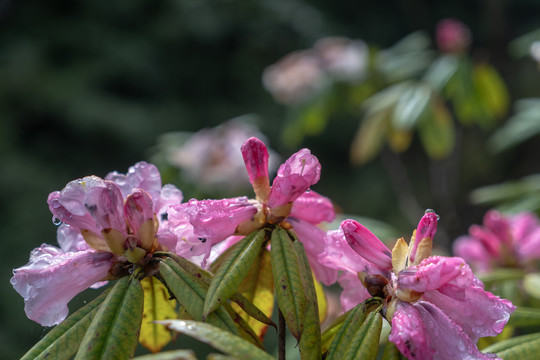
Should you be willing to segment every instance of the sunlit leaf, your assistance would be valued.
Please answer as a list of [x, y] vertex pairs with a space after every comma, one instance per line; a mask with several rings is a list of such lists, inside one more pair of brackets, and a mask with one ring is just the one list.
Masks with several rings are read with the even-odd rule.
[[197, 278], [203, 283], [208, 285], [212, 282], [213, 274], [188, 260], [173, 253], [157, 252], [156, 251], [155, 255], [159, 255], [165, 257], [169, 257], [175, 261], [180, 267], [188, 273]]
[[484, 353], [496, 353], [501, 358], [505, 360], [533, 360], [538, 359], [538, 354], [540, 351], [540, 333], [534, 333], [536, 334], [523, 335], [499, 342], [488, 347], [483, 350]]
[[503, 80], [497, 71], [490, 65], [486, 63], [475, 65], [473, 72], [474, 79], [479, 100], [484, 107], [489, 116], [483, 117], [484, 121], [481, 123], [487, 127], [492, 125], [493, 121], [487, 119], [497, 118], [505, 115], [508, 110], [509, 102], [509, 97], [508, 90]]
[[433, 105], [433, 116], [420, 124], [418, 129], [420, 138], [425, 149], [429, 156], [435, 159], [443, 158], [449, 155], [453, 150], [455, 139], [455, 131], [453, 122], [449, 112], [445, 105], [437, 101]]
[[[265, 249], [261, 249], [258, 260], [256, 260], [249, 271], [247, 276], [237, 290], [244, 296], [247, 301], [245, 302], [239, 299], [230, 298], [237, 304], [232, 304], [234, 308], [238, 310], [241, 308], [244, 312], [243, 317], [251, 327], [256, 334], [262, 339], [269, 325], [276, 326], [268, 317], [271, 317], [274, 305], [274, 284], [269, 251]], [[257, 309], [252, 310], [248, 307], [251, 302]], [[262, 311], [262, 313], [267, 319], [264, 318], [257, 314], [257, 310]]]
[[241, 240], [239, 245], [230, 254], [224, 261], [214, 275], [213, 279], [209, 286], [204, 305], [203, 315], [203, 319], [227, 300], [232, 294], [236, 293], [238, 287], [247, 274], [255, 260], [265, 240], [266, 234], [266, 230], [262, 229], [252, 233]]
[[441, 91], [455, 74], [459, 66], [459, 63], [456, 57], [452, 55], [442, 55], [434, 61], [426, 72], [423, 78], [424, 81], [432, 86], [435, 90]]
[[[192, 350], [187, 350], [181, 349], [183, 350], [175, 350], [163, 352], [159, 353], [140, 356], [134, 358], [131, 360], [197, 360], [196, 356]], [[163, 327], [160, 323], [155, 325]], [[165, 329], [165, 331], [170, 332], [170, 331]]]
[[335, 336], [339, 331], [345, 320], [353, 309], [352, 309], [341, 315], [330, 324], [321, 335], [322, 349], [322, 353], [326, 353], [328, 351]]
[[312, 275], [312, 271], [305, 253], [303, 245], [300, 241], [296, 240], [293, 245], [298, 256], [300, 264], [299, 268], [302, 281], [304, 285], [307, 301], [303, 331], [299, 343], [299, 349], [302, 360], [315, 360], [321, 358], [321, 334], [319, 314], [319, 309], [317, 301], [317, 296], [314, 284], [314, 279]]
[[75, 358], [76, 360], [127, 359], [132, 357], [138, 342], [138, 335], [142, 320], [143, 304], [143, 291], [139, 280], [131, 276], [118, 280], [99, 308], [90, 325], [83, 339]]
[[287, 231], [281, 228], [277, 228], [273, 230], [271, 238], [271, 262], [275, 283], [275, 287], [278, 305], [285, 319], [287, 325], [291, 333], [298, 341], [302, 333], [307, 303], [299, 267], [299, 260]]
[[540, 300], [540, 273], [533, 273], [525, 275], [523, 282], [523, 286], [526, 293], [530, 296], [536, 299]]
[[[208, 285], [204, 284], [198, 277], [194, 276], [186, 271], [171, 258], [166, 258], [160, 264], [160, 273], [168, 287], [174, 295], [179, 304], [197, 321], [202, 321], [202, 317], [204, 301], [208, 287]], [[229, 331], [235, 334], [239, 334], [238, 329], [228, 313], [221, 307], [209, 315], [206, 320], [208, 323], [213, 324]]]
[[540, 309], [536, 308], [530, 308], [518, 306], [511, 316], [507, 324], [508, 325], [517, 327], [521, 327], [540, 326]]
[[408, 149], [412, 141], [413, 136], [413, 132], [408, 130], [401, 130], [390, 127], [389, 126], [386, 136], [388, 144], [392, 150], [397, 153], [401, 153]]
[[396, 129], [403, 130], [410, 130], [415, 126], [421, 117], [429, 108], [432, 92], [431, 88], [427, 85], [420, 83], [416, 83], [408, 86], [401, 94], [393, 110], [392, 117], [392, 124]]
[[365, 115], [351, 145], [350, 155], [352, 163], [358, 165], [363, 165], [377, 156], [383, 147], [385, 142], [385, 137], [387, 130], [390, 114], [390, 110], [387, 110]]
[[20, 360], [56, 359], [60, 360], [65, 359], [70, 359], [76, 353], [81, 342], [94, 316], [102, 302], [105, 300], [108, 290], [98, 297], [71, 315], [65, 320], [54, 328], [25, 354]]
[[382, 327], [382, 316], [378, 313], [382, 302], [380, 298], [370, 298], [357, 306], [350, 312], [332, 341], [326, 360], [359, 359], [375, 359], [378, 349], [380, 332]]
[[143, 318], [139, 338], [139, 342], [148, 349], [153, 352], [158, 352], [167, 344], [171, 341], [172, 337], [170, 331], [155, 323], [156, 320], [174, 319], [177, 317], [176, 310], [176, 300], [169, 300], [169, 296], [168, 291], [162, 283], [153, 277], [148, 277], [140, 281], [144, 292], [144, 303]]
[[246, 360], [250, 359], [257, 360], [276, 360], [268, 354], [254, 345], [238, 336], [232, 334], [209, 324], [194, 321], [180, 320], [165, 320], [158, 322], [173, 330], [188, 335], [217, 349], [225, 353], [238, 359]]
[[316, 296], [318, 307], [318, 311], [319, 315], [320, 323], [323, 323], [326, 319], [328, 311], [328, 305], [322, 284], [314, 278], [314, 285]]

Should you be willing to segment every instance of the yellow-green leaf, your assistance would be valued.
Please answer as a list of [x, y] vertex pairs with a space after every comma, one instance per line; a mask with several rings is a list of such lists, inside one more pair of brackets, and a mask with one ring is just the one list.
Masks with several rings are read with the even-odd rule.
[[187, 335], [212, 346], [221, 351], [235, 358], [245, 360], [276, 360], [271, 356], [256, 346], [238, 336], [232, 334], [209, 324], [194, 321], [182, 320], [166, 320], [158, 322], [170, 329]]
[[388, 341], [387, 340], [381, 360], [406, 360], [406, 357], [400, 353], [396, 346], [392, 342]]
[[325, 294], [322, 286], [321, 283], [314, 278], [314, 284], [316, 295], [317, 300], [318, 308], [320, 323], [322, 323], [325, 321], [327, 314], [328, 306]]
[[518, 327], [522, 327], [539, 326], [540, 324], [540, 309], [536, 308], [531, 308], [518, 306], [512, 314], [509, 320], [507, 325]]
[[152, 352], [158, 352], [171, 341], [172, 337], [171, 332], [159, 325], [153, 322], [157, 320], [173, 319], [177, 318], [176, 309], [176, 300], [169, 300], [169, 296], [168, 291], [160, 281], [153, 277], [148, 277], [140, 281], [144, 292], [144, 303], [143, 318], [139, 338], [140, 343]]
[[204, 305], [203, 315], [203, 319], [225, 302], [232, 294], [236, 293], [239, 286], [257, 257], [262, 246], [265, 241], [266, 233], [266, 229], [261, 229], [246, 236], [224, 261], [214, 275], [213, 279], [209, 286]]
[[87, 330], [101, 303], [105, 300], [108, 290], [107, 290], [91, 302], [74, 313], [61, 323], [55, 327], [23, 356], [21, 360], [55, 359], [60, 360], [67, 359], [71, 359], [76, 352]]
[[356, 165], [362, 165], [376, 157], [384, 145], [386, 132], [387, 132], [387, 125], [389, 121], [389, 110], [383, 110], [373, 113], [369, 113], [363, 118], [359, 128], [352, 142], [350, 153], [352, 163]]
[[440, 102], [435, 102], [433, 108], [433, 116], [419, 124], [419, 136], [426, 151], [430, 157], [437, 159], [447, 157], [453, 150], [455, 139], [455, 131], [453, 122], [449, 112], [445, 105]]
[[143, 291], [138, 279], [132, 276], [118, 280], [99, 308], [84, 337], [75, 358], [77, 360], [103, 360], [108, 359], [115, 360], [128, 359], [132, 357], [138, 342], [138, 335], [142, 319], [143, 303]]
[[[505, 84], [501, 77], [493, 67], [486, 63], [475, 65], [473, 72], [474, 79], [479, 100], [484, 107], [490, 118], [499, 117], [505, 115], [508, 110], [509, 104], [509, 95]], [[491, 122], [483, 124], [489, 126]]]
[[533, 333], [535, 334], [524, 335], [499, 342], [488, 347], [483, 350], [484, 353], [496, 353], [501, 358], [505, 360], [533, 360], [538, 359], [538, 355], [540, 351], [540, 333]]

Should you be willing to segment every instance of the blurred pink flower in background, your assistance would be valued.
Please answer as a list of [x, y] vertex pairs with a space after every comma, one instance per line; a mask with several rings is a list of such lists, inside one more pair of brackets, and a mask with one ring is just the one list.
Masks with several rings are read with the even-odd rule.
[[461, 53], [466, 51], [470, 45], [472, 41], [471, 33], [468, 27], [457, 19], [445, 19], [438, 22], [436, 28], [436, 38], [437, 44], [441, 52], [450, 53]]
[[367, 45], [362, 40], [353, 40], [343, 37], [327, 37], [319, 40], [315, 43], [314, 48], [321, 60], [324, 69], [339, 80], [352, 82], [360, 79], [364, 76], [368, 66], [369, 58], [369, 50]]
[[340, 283], [344, 288], [341, 299], [343, 308], [347, 310], [371, 296], [377, 296], [383, 298], [383, 314], [392, 326], [389, 338], [408, 359], [454, 359], [458, 358], [493, 359], [491, 355], [481, 353], [476, 346], [478, 339], [485, 336], [494, 336], [501, 332], [515, 308], [510, 301], [502, 299], [484, 290], [484, 286], [474, 275], [463, 259], [437, 256], [431, 256], [432, 240], [436, 232], [438, 216], [433, 211], [427, 211], [413, 235], [409, 246], [401, 237], [391, 251], [365, 227], [353, 220], [342, 221], [341, 231], [328, 233], [326, 250], [318, 258], [322, 264], [339, 268], [345, 273], [341, 275]]
[[[220, 192], [230, 193], [247, 188], [249, 184], [242, 157], [238, 150], [247, 138], [254, 137], [265, 138], [256, 125], [249, 122], [251, 116], [245, 115], [225, 122], [214, 128], [205, 128], [195, 133], [182, 133], [184, 139], [182, 143], [175, 141], [170, 144], [166, 150], [168, 162], [174, 166], [180, 168], [182, 177], [203, 190], [215, 193]], [[271, 172], [277, 168], [279, 158], [273, 151], [269, 150], [273, 158], [269, 165]]]
[[100, 287], [102, 281], [127, 274], [124, 266], [134, 263], [144, 265], [148, 254], [158, 250], [174, 249], [176, 245], [176, 237], [167, 230], [166, 209], [170, 204], [182, 202], [182, 192], [172, 185], [162, 186], [159, 172], [154, 165], [143, 162], [139, 162], [130, 168], [126, 175], [115, 172], [108, 174], [105, 179], [94, 176], [90, 176], [70, 182], [62, 191], [56, 191], [49, 194], [48, 203], [56, 224], [62, 223], [58, 229], [58, 238], [59, 247], [44, 244], [32, 251], [28, 264], [13, 271], [11, 283], [17, 292], [23, 296], [25, 303], [25, 312], [29, 318], [45, 326], [55, 325], [64, 320], [68, 313], [67, 303], [76, 295], [91, 286]]
[[513, 267], [537, 269], [537, 262], [540, 258], [540, 222], [535, 213], [525, 212], [514, 215], [505, 215], [495, 210], [489, 210], [484, 217], [483, 225], [472, 225], [469, 229], [469, 235], [460, 236], [454, 243], [452, 252], [463, 258], [477, 271], [484, 273], [498, 267]]

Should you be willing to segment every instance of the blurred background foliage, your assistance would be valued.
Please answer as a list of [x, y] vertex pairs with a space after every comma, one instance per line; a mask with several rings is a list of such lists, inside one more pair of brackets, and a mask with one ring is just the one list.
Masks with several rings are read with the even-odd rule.
[[[539, 162], [540, 141], [540, 73], [532, 44], [540, 38], [540, 3], [525, 0], [447, 1], [332, 2], [316, 0], [225, 0], [47, 1], [0, 1], [0, 140], [2, 172], [0, 179], [0, 234], [6, 259], [1, 264], [2, 295], [0, 299], [0, 345], [3, 359], [18, 358], [46, 332], [24, 316], [22, 300], [8, 284], [12, 269], [26, 264], [30, 250], [44, 242], [55, 243], [55, 230], [46, 203], [47, 195], [73, 179], [92, 174], [103, 176], [112, 169], [124, 172], [139, 159], [153, 160], [160, 166], [165, 182], [175, 182], [187, 197], [250, 194], [249, 188], [200, 187], [171, 160], [171, 151], [187, 141], [188, 134], [249, 113], [249, 123], [257, 125], [277, 154], [285, 158], [300, 147], [309, 147], [322, 163], [323, 173], [317, 191], [332, 198], [340, 212], [382, 221], [380, 234], [386, 238], [408, 235], [426, 208], [433, 208], [442, 216], [437, 241], [443, 251], [493, 204], [512, 209], [540, 209]], [[366, 70], [349, 81], [333, 76], [300, 104], [277, 102], [263, 87], [264, 70], [290, 53], [313, 48], [321, 38], [340, 35], [353, 41], [367, 53]], [[445, 18], [457, 18], [470, 29], [470, 42], [457, 53], [436, 47], [436, 23]], [[90, 289], [73, 302], [73, 308], [95, 296]]]

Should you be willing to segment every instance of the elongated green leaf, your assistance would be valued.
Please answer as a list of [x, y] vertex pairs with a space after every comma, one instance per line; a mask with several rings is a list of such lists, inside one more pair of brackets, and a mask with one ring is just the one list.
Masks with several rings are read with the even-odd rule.
[[[136, 357], [131, 360], [197, 360], [196, 356], [192, 350], [187, 350], [181, 349], [183, 350], [175, 350], [163, 352], [156, 354], [145, 355]], [[157, 325], [163, 327], [162, 325], [156, 324]], [[169, 331], [166, 328], [165, 331]]]
[[496, 353], [497, 355], [505, 360], [533, 360], [538, 359], [538, 355], [540, 351], [540, 333], [526, 335], [512, 338], [492, 345], [482, 350], [485, 353]]
[[383, 147], [385, 142], [385, 137], [389, 120], [390, 112], [388, 109], [371, 114], [367, 114], [363, 119], [351, 145], [350, 155], [351, 157], [351, 162], [356, 165], [362, 165], [375, 158], [379, 153]]
[[484, 117], [483, 125], [487, 127], [491, 126], [495, 122], [491, 119], [502, 116], [507, 112], [509, 104], [509, 95], [505, 83], [497, 71], [493, 67], [486, 63], [475, 65], [473, 73], [475, 84], [479, 99], [489, 117]]
[[213, 274], [188, 260], [173, 253], [159, 252], [154, 253], [164, 257], [168, 257], [172, 259], [183, 269], [188, 273], [197, 278], [202, 282], [207, 285], [211, 283], [213, 276]]
[[240, 246], [240, 242], [237, 242], [228, 248], [222, 253], [217, 257], [217, 259], [210, 264], [210, 270], [212, 273], [216, 273], [219, 268], [223, 263], [230, 255], [231, 253], [235, 251], [236, 247]]
[[512, 326], [519, 327], [540, 326], [540, 309], [536, 308], [530, 308], [518, 306], [512, 314], [509, 320], [507, 325]]
[[190, 336], [202, 342], [206, 343], [227, 354], [236, 358], [244, 360], [275, 360], [268, 354], [254, 345], [238, 336], [232, 334], [209, 324], [194, 321], [176, 320], [165, 320], [158, 323], [165, 325], [170, 329]]
[[531, 273], [533, 274], [528, 274], [524, 276], [523, 285], [524, 289], [527, 293], [527, 294], [536, 299], [540, 299], [540, 274], [536, 273]]
[[420, 83], [416, 84], [412, 84], [406, 88], [401, 95], [394, 108], [392, 116], [392, 124], [396, 129], [405, 130], [411, 130], [416, 125], [422, 114], [428, 110], [432, 94], [431, 88], [427, 85]]
[[314, 285], [314, 281], [307, 257], [306, 257], [303, 245], [300, 241], [296, 240], [293, 244], [295, 250], [298, 256], [300, 264], [300, 274], [305, 290], [307, 301], [303, 332], [299, 342], [299, 350], [301, 355], [301, 359], [306, 360], [313, 360], [321, 358], [321, 334], [319, 314], [316, 291]]
[[504, 281], [513, 280], [519, 280], [523, 278], [525, 274], [523, 270], [518, 269], [504, 268], [496, 269], [487, 274], [481, 275], [480, 274], [479, 279], [485, 284], [483, 285], [489, 286], [495, 283], [499, 283]]
[[244, 338], [263, 350], [263, 345], [261, 340], [257, 334], [253, 330], [240, 314], [236, 312], [230, 304], [226, 303], [222, 305], [224, 309], [228, 312], [235, 324], [236, 324], [240, 334]]
[[85, 306], [80, 309], [54, 328], [42, 339], [27, 352], [20, 360], [54, 359], [70, 359], [76, 352], [93, 318], [99, 307], [106, 297], [108, 290], [105, 290], [101, 295]]
[[103, 302], [91, 323], [83, 339], [75, 358], [76, 360], [127, 359], [132, 357], [138, 341], [138, 335], [141, 324], [143, 308], [143, 291], [139, 281], [132, 276], [118, 280]]
[[255, 260], [265, 240], [266, 230], [262, 229], [246, 236], [224, 261], [214, 275], [213, 279], [208, 289], [204, 305], [203, 320], [213, 311], [228, 300], [231, 295], [237, 292], [238, 287], [246, 276], [248, 272]]
[[424, 76], [424, 81], [428, 83], [439, 92], [443, 89], [450, 79], [453, 77], [457, 70], [459, 65], [457, 58], [453, 55], [442, 55], [434, 61]]
[[426, 151], [430, 157], [437, 159], [443, 158], [449, 155], [453, 150], [455, 139], [455, 131], [453, 122], [450, 114], [448, 110], [442, 102], [434, 101], [432, 116], [419, 124], [419, 133], [420, 139]]
[[[202, 316], [204, 301], [208, 287], [198, 277], [194, 276], [186, 271], [171, 258], [165, 258], [160, 265], [160, 273], [164, 280], [167, 286], [175, 296], [180, 305], [197, 321], [202, 321]], [[223, 308], [219, 308], [216, 312], [210, 314], [206, 320], [210, 323], [227, 330], [235, 334], [239, 333], [235, 324], [227, 312]]]
[[392, 343], [392, 342], [388, 341], [387, 342], [384, 349], [383, 355], [381, 360], [406, 360], [406, 357], [400, 353], [396, 346]]
[[305, 314], [307, 302], [299, 267], [299, 260], [287, 231], [281, 228], [277, 228], [273, 230], [271, 238], [271, 257], [272, 269], [275, 281], [275, 287], [278, 305], [283, 314], [287, 325], [292, 335], [299, 341], [303, 330]]
[[144, 303], [143, 318], [139, 338], [139, 342], [148, 349], [153, 352], [158, 352], [173, 339], [171, 333], [162, 326], [155, 323], [156, 320], [177, 319], [176, 306], [176, 300], [169, 300], [169, 295], [167, 290], [163, 284], [153, 277], [147, 277], [141, 281], [144, 293]]
[[335, 336], [339, 331], [345, 320], [349, 314], [351, 310], [350, 310], [340, 316], [329, 325], [321, 335], [322, 349], [321, 347], [322, 353], [327, 353]]
[[[336, 334], [328, 352], [326, 360], [359, 359], [369, 359], [373, 351], [373, 348], [378, 348], [379, 335], [382, 324], [382, 319], [379, 313], [379, 309], [382, 303], [381, 298], [370, 298], [352, 309]], [[357, 354], [361, 354], [369, 357], [350, 357]]]

